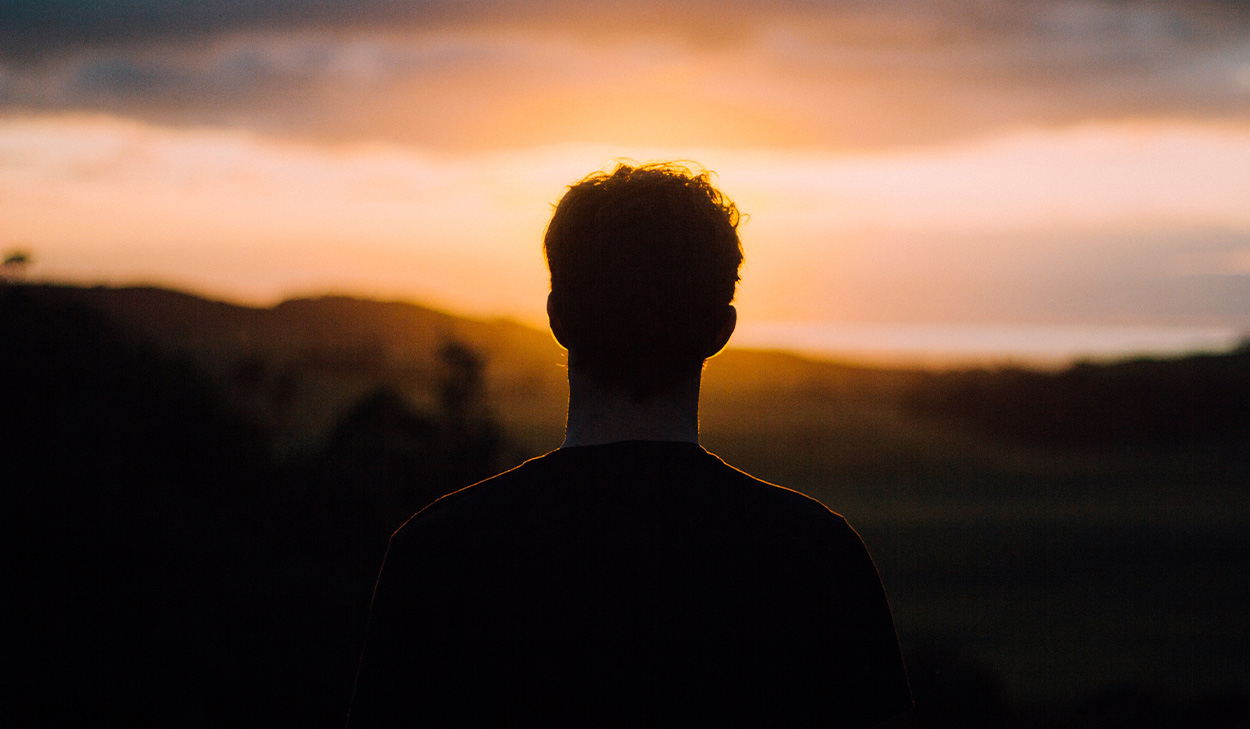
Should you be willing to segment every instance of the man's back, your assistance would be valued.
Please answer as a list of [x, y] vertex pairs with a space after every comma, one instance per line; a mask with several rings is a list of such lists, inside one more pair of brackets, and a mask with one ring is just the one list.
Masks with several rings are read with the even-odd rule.
[[417, 515], [394, 535], [377, 590], [352, 713], [352, 725], [612, 725], [864, 726], [902, 712], [911, 704], [888, 607], [875, 570], [859, 538], [842, 519], [811, 498], [762, 482], [731, 468], [693, 443], [634, 441], [559, 450], [443, 499]]

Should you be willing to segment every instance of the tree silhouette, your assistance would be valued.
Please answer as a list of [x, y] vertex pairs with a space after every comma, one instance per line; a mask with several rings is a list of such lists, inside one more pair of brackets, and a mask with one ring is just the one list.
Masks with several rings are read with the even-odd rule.
[[444, 417], [449, 425], [464, 427], [479, 416], [483, 401], [483, 381], [484, 359], [468, 346], [458, 341], [450, 340], [441, 347], [439, 354], [444, 370], [439, 389], [439, 399]]
[[28, 250], [14, 249], [5, 254], [0, 275], [0, 279], [6, 282], [15, 282], [25, 280], [28, 269], [32, 262], [32, 257]]

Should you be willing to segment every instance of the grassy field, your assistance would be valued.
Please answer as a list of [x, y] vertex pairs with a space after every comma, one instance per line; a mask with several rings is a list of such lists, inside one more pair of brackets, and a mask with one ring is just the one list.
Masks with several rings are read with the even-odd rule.
[[[1060, 448], [1006, 441], [948, 421], [919, 417], [904, 407], [907, 392], [921, 380], [908, 373], [833, 368], [829, 379], [814, 364], [808, 377], [785, 374], [772, 381], [740, 378], [728, 356], [710, 363], [703, 429], [706, 447], [747, 471], [818, 498], [857, 526], [877, 561], [893, 605], [901, 639], [918, 664], [958, 661], [991, 672], [1006, 696], [1021, 701], [1063, 702], [1099, 689], [1134, 686], [1188, 695], [1221, 690], [1241, 691], [1250, 685], [1250, 623], [1241, 615], [1250, 598], [1250, 446], [1247, 438], [1107, 449]], [[746, 392], [733, 383], [752, 382]]]

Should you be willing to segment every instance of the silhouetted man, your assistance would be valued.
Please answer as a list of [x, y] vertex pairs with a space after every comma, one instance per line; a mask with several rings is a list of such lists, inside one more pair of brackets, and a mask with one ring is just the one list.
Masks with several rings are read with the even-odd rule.
[[547, 307], [553, 333], [569, 351], [570, 397], [566, 440], [560, 449], [450, 495], [425, 508], [394, 534], [378, 581], [350, 719], [351, 727], [382, 726], [871, 726], [910, 708], [911, 700], [888, 605], [874, 566], [857, 535], [842, 518], [807, 496], [763, 482], [727, 465], [698, 445], [698, 403], [702, 364], [725, 345], [736, 324], [733, 300], [741, 259], [737, 209], [702, 175], [672, 165], [621, 166], [611, 173], [597, 173], [570, 188], [557, 207], [544, 238], [552, 285]]

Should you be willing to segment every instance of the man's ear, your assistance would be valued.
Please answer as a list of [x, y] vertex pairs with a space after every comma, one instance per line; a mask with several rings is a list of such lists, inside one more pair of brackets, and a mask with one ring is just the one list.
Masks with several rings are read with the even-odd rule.
[[547, 311], [551, 330], [558, 343], [566, 349], [568, 349], [563, 322], [558, 310], [555, 298], [554, 292], [549, 294], [547, 301]]
[[726, 346], [736, 327], [737, 317], [736, 307], [728, 304], [725, 316], [725, 318], [706, 356], [710, 358], [718, 353]]

